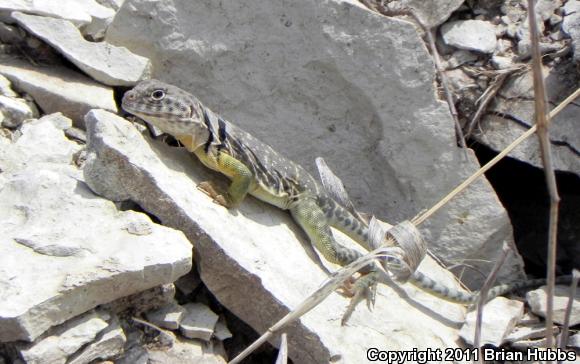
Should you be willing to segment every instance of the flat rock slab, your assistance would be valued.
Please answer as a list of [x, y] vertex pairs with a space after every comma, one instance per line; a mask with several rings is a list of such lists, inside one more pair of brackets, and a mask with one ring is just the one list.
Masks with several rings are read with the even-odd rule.
[[[341, 179], [359, 210], [371, 212], [385, 221], [403, 221], [432, 206], [480, 167], [474, 154], [457, 149], [453, 120], [446, 104], [435, 98], [433, 62], [412, 23], [383, 16], [367, 9], [357, 0], [294, 0], [290, 5], [278, 1], [228, 0], [204, 3], [170, 0], [155, 3], [148, 0], [127, 0], [117, 14], [107, 32], [106, 39], [113, 44], [125, 47], [152, 60], [156, 78], [190, 91], [209, 107], [317, 176], [314, 158], [320, 155]], [[471, 289], [478, 289], [500, 254], [503, 242], [514, 244], [508, 216], [488, 182], [482, 178], [419, 227], [432, 251], [445, 262], [471, 261], [484, 275], [475, 274], [464, 280]], [[514, 254], [509, 257], [498, 278], [503, 281], [524, 279], [522, 258]]]
[[27, 364], [38, 364], [47, 363], [62, 364], [66, 363], [69, 356], [74, 353], [83, 346], [93, 341], [99, 333], [109, 326], [107, 321], [108, 317], [102, 317], [94, 312], [89, 312], [66, 323], [56, 328], [51, 333], [31, 344], [19, 346], [19, 350], [22, 357]]
[[70, 21], [76, 25], [83, 25], [91, 22], [92, 18], [91, 16], [77, 0], [64, 0], [54, 1], [46, 0], [42, 1], [34, 0], [0, 0], [0, 11], [13, 11], [22, 12], [63, 19]]
[[497, 43], [495, 27], [492, 23], [480, 20], [461, 20], [445, 23], [441, 28], [441, 34], [443, 39], [446, 44], [461, 49], [470, 50], [485, 53], [494, 53]]
[[3, 59], [0, 63], [0, 73], [10, 80], [18, 91], [24, 92], [32, 96], [40, 108], [47, 114], [60, 112], [74, 120], [75, 125], [84, 129], [84, 116], [90, 109], [103, 109], [117, 113], [117, 109], [112, 88], [101, 84], [79, 73], [64, 67], [53, 66], [49, 68], [36, 66], [17, 60], [9, 60]]
[[205, 341], [210, 341], [215, 329], [216, 324], [219, 318], [208, 306], [200, 303], [189, 303], [184, 306], [186, 312], [180, 324], [180, 332], [186, 337], [192, 339], [201, 339]]
[[210, 346], [200, 340], [193, 340], [180, 338], [176, 338], [171, 348], [164, 350], [148, 350], [148, 364], [170, 364], [174, 363], [185, 364], [226, 364], [227, 362], [223, 354], [225, 352], [221, 343], [216, 343]]
[[[318, 288], [328, 276], [328, 272], [319, 264], [319, 259], [288, 214], [248, 197], [238, 210], [228, 210], [216, 204], [195, 186], [200, 182], [222, 178], [210, 172], [183, 149], [170, 147], [159, 141], [154, 141], [142, 134], [126, 120], [104, 111], [93, 111], [87, 115], [88, 134], [89, 138], [85, 177], [92, 189], [112, 200], [131, 199], [156, 216], [166, 225], [180, 228], [194, 243], [201, 279], [220, 302], [261, 334]], [[350, 300], [334, 292], [320, 305], [290, 327], [288, 336], [291, 358], [297, 363], [322, 363], [334, 358], [336, 362], [355, 363], [363, 359], [369, 347], [396, 349], [455, 347], [458, 339], [457, 330], [463, 321], [465, 308], [443, 301], [406, 285], [402, 287], [380, 287], [374, 312], [370, 312], [361, 304], [354, 313], [347, 326], [341, 327], [340, 320]], [[429, 259], [425, 259], [419, 269], [450, 287], [457, 287], [451, 274], [442, 270]]]
[[427, 28], [435, 28], [447, 20], [453, 12], [459, 8], [464, 2], [464, 0], [402, 0], [401, 4], [406, 7], [412, 8], [422, 21]]
[[70, 22], [65, 20], [38, 16], [15, 12], [11, 15], [26, 29], [58, 50], [61, 54], [94, 79], [111, 86], [129, 86], [148, 76], [150, 72], [150, 63], [148, 59], [132, 53], [124, 47], [117, 47], [105, 42], [89, 42], [85, 40], [78, 29]]
[[171, 303], [158, 309], [153, 311], [147, 312], [146, 316], [149, 321], [154, 324], [161, 327], [172, 330], [176, 330], [179, 329], [182, 320], [186, 312], [185, 308], [175, 303]]
[[[570, 288], [565, 286], [556, 286], [553, 302], [553, 322], [563, 325], [565, 314]], [[546, 317], [547, 308], [546, 305], [547, 286], [543, 286], [526, 294], [526, 299], [532, 310], [536, 314], [542, 317]], [[580, 323], [580, 293], [577, 289], [576, 295], [573, 299], [572, 309], [569, 326], [573, 326]]]
[[[21, 167], [0, 175], [0, 246], [0, 341], [33, 340], [48, 329], [92, 308], [130, 294], [173, 281], [191, 269], [191, 245], [181, 232], [155, 224], [144, 214], [131, 211], [119, 212], [113, 203], [95, 196], [83, 181], [81, 172], [67, 162], [34, 159], [22, 162]], [[25, 144], [31, 148], [51, 148], [51, 143], [43, 138], [55, 138], [55, 144], [59, 140], [49, 128], [43, 128], [43, 121], [29, 128], [41, 128], [48, 133], [26, 131], [22, 138], [36, 138], [36, 143], [31, 140]], [[137, 235], [129, 231], [133, 224], [150, 226], [148, 235]], [[1, 147], [7, 150], [20, 147], [4, 142]]]
[[102, 331], [97, 339], [73, 357], [68, 360], [66, 364], [82, 364], [91, 363], [98, 359], [102, 360], [111, 358], [123, 352], [123, 348], [126, 341], [126, 337], [124, 332], [117, 319], [115, 318], [107, 328]]
[[[498, 347], [503, 344], [507, 337], [513, 330], [516, 324], [519, 322], [523, 315], [524, 304], [520, 301], [512, 300], [502, 297], [497, 297], [486, 304], [483, 311], [481, 338], [481, 345], [490, 344]], [[473, 345], [476, 322], [477, 310], [472, 310], [467, 315], [464, 326], [461, 328], [460, 335], [468, 344]]]

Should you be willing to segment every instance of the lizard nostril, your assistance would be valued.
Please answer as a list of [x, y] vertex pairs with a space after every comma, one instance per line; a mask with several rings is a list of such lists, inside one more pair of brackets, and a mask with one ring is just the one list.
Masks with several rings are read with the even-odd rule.
[[130, 91], [128, 91], [125, 95], [125, 97], [126, 99], [131, 101], [135, 100], [136, 97], [134, 92]]

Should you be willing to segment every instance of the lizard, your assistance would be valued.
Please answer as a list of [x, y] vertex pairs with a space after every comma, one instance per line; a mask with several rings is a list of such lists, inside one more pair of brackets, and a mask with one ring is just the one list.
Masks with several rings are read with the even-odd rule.
[[[307, 235], [311, 243], [329, 262], [344, 266], [363, 256], [359, 251], [345, 247], [335, 240], [331, 227], [343, 232], [366, 250], [370, 251], [369, 233], [367, 223], [329, 196], [324, 189], [305, 169], [275, 151], [271, 147], [212, 111], [191, 94], [175, 86], [156, 80], [144, 80], [123, 95], [122, 108], [174, 137], [206, 167], [224, 174], [231, 182], [226, 193], [218, 193], [210, 182], [201, 182], [198, 187], [220, 204], [228, 208], [237, 208], [248, 194], [283, 210], [288, 210], [295, 221]], [[450, 288], [437, 282], [419, 271], [415, 271], [408, 281], [422, 290], [448, 301], [470, 305], [478, 299], [478, 292], [468, 292]], [[503, 284], [492, 288], [488, 293], [488, 300], [511, 291], [545, 283], [544, 278], [511, 284]], [[367, 279], [358, 279], [356, 290], [368, 290], [376, 281], [376, 266], [371, 264], [358, 271]], [[559, 278], [558, 282], [568, 282], [569, 276]]]

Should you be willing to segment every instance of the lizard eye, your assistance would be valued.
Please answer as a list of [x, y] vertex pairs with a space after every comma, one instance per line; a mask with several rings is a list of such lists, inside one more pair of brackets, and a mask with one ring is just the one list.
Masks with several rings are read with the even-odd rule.
[[151, 93], [151, 98], [157, 101], [159, 101], [163, 99], [166, 95], [164, 91], [162, 90], [156, 90]]

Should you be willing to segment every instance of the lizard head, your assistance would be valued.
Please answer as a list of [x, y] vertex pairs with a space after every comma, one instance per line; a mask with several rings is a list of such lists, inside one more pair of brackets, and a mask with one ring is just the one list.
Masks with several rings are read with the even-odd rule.
[[122, 100], [122, 106], [125, 111], [129, 112], [171, 134], [179, 134], [190, 133], [194, 131], [196, 127], [203, 127], [203, 121], [199, 111], [199, 102], [184, 90], [157, 80], [147, 80], [139, 83], [131, 90], [125, 93]]

